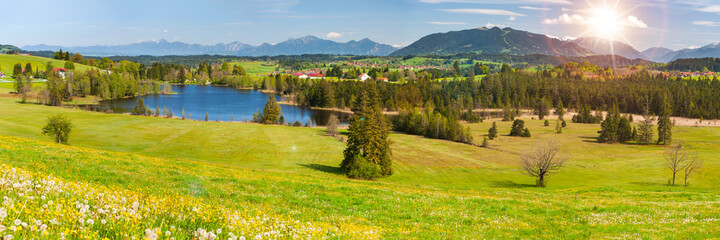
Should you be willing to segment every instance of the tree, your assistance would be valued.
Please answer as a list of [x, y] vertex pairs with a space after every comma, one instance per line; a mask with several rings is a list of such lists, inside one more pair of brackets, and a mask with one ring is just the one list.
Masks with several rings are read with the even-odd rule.
[[560, 99], [556, 108], [555, 112], [558, 116], [559, 121], [560, 120], [563, 120], [563, 118], [566, 112], [565, 111], [563, 103], [561, 99]]
[[617, 141], [621, 143], [625, 143], [634, 139], [633, 136], [633, 128], [632, 128], [629, 120], [625, 117], [621, 117], [618, 123], [618, 129], [616, 133], [617, 135]]
[[691, 175], [697, 172], [702, 168], [703, 164], [703, 160], [696, 158], [698, 157], [692, 157], [684, 169], [684, 184], [686, 188], [689, 185], [688, 180]]
[[663, 108], [658, 119], [658, 128], [657, 126], [658, 133], [658, 137], [657, 144], [667, 145], [672, 143], [672, 133], [673, 123], [670, 117], [671, 111], [667, 103], [663, 103]]
[[59, 106], [65, 101], [72, 101], [72, 94], [69, 90], [67, 83], [56, 73], [51, 72], [48, 77], [46, 84], [47, 92], [48, 90], [48, 95], [49, 105], [54, 106]]
[[47, 124], [42, 130], [43, 134], [53, 137], [57, 143], [68, 143], [69, 139], [69, 135], [73, 127], [73, 126], [70, 120], [66, 118], [61, 114], [53, 115], [47, 118]]
[[544, 124], [544, 126], [549, 126], [550, 124], [548, 119], [545, 119]]
[[19, 63], [18, 63], [14, 65], [13, 70], [13, 75], [11, 76], [16, 77], [22, 75], [23, 71], [22, 73], [22, 65]]
[[274, 95], [272, 94], [271, 94], [263, 108], [262, 123], [267, 124], [277, 124], [281, 113], [281, 108], [275, 99]]
[[30, 63], [27, 63], [25, 66], [24, 73], [23, 73], [26, 77], [31, 78], [29, 77], [33, 77], [33, 71], [32, 67]]
[[[342, 171], [352, 178], [371, 179], [383, 176], [390, 176], [393, 172], [392, 167], [390, 143], [389, 139], [390, 127], [387, 118], [383, 115], [381, 99], [374, 81], [366, 81], [352, 108], [354, 113], [350, 121], [350, 125], [348, 129], [348, 135], [347, 146], [344, 152], [344, 158], [340, 166]], [[368, 175], [359, 177], [353, 173], [361, 172]], [[378, 172], [373, 171], [373, 166], [379, 168]], [[364, 169], [369, 171], [358, 171]]]
[[239, 64], [235, 64], [233, 67], [232, 75], [245, 75], [246, 73], [244, 68]]
[[75, 64], [71, 61], [66, 61], [64, 65], [64, 68], [69, 71], [74, 70], [75, 68]]
[[186, 118], [185, 111], [184, 107], [182, 107], [181, 112], [182, 120], [185, 120]]
[[[160, 112], [159, 105], [156, 105], [156, 109], [154, 113], [155, 118], [156, 117], [159, 117], [160, 116]], [[206, 122], [207, 120], [207, 114], [206, 116]]]
[[209, 116], [208, 112], [206, 112], [204, 120], [205, 121], [207, 122], [209, 120]]
[[521, 155], [521, 172], [526, 175], [536, 178], [536, 187], [546, 187], [546, 178], [550, 175], [554, 174], [561, 170], [564, 165], [565, 161], [560, 155], [559, 157], [560, 146], [558, 142], [553, 140], [548, 140], [544, 141], [539, 141], [534, 149], [526, 152]]
[[328, 135], [333, 137], [337, 137], [338, 135], [338, 127], [339, 121], [336, 115], [335, 114], [331, 114], [328, 121], [327, 126]]
[[496, 126], [496, 122], [493, 122], [492, 127], [489, 129], [488, 134], [489, 139], [492, 140], [496, 138], [498, 134], [497, 128]]
[[689, 161], [690, 157], [688, 151], [684, 150], [682, 145], [680, 143], [679, 145], [672, 147], [666, 151], [665, 162], [665, 166], [670, 169], [672, 173], [671, 177], [671, 181], [668, 182], [672, 185], [675, 185], [676, 176], [678, 172], [682, 171], [686, 166], [686, 161]]
[[649, 107], [647, 104], [644, 110], [643, 118], [644, 119], [639, 122], [638, 131], [638, 137], [637, 141], [641, 144], [647, 145], [651, 143], [654, 135], [653, 128], [654, 117], [650, 114]]
[[538, 102], [536, 106], [535, 111], [538, 116], [540, 120], [542, 120], [547, 116], [549, 115], [550, 107], [550, 105], [547, 100], [543, 97]]
[[142, 98], [138, 98], [135, 106], [131, 113], [133, 115], [146, 115], [148, 111], [148, 109], [144, 103], [144, 99]]
[[563, 128], [560, 120], [559, 120], [555, 122], [557, 123], [556, 124], [555, 129], [556, 133], [562, 133], [562, 128]]
[[511, 129], [510, 136], [530, 137], [530, 133], [528, 129], [524, 127], [524, 121], [519, 119], [518, 119], [514, 121]]
[[15, 81], [14, 86], [16, 93], [21, 94], [23, 94], [25, 90], [26, 89], [24, 80], [23, 79], [21, 75], [15, 77]]
[[80, 53], [76, 53], [71, 56], [70, 61], [74, 62], [75, 63], [82, 63], [83, 61], [83, 55], [79, 54]]

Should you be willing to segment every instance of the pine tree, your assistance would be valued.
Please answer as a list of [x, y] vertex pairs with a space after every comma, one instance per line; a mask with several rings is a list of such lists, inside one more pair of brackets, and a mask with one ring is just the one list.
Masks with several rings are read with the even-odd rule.
[[667, 145], [671, 144], [672, 140], [672, 132], [673, 124], [670, 117], [671, 113], [671, 110], [666, 100], [664, 100], [662, 104], [662, 109], [660, 115], [658, 119], [658, 137], [657, 144]]
[[496, 125], [496, 122], [493, 122], [492, 126], [489, 130], [488, 135], [489, 139], [492, 140], [496, 138], [498, 133]]
[[[388, 139], [390, 131], [390, 125], [387, 119], [382, 112], [381, 98], [373, 81], [367, 81], [356, 100], [352, 108], [354, 114], [351, 119], [348, 134], [347, 147], [344, 152], [344, 158], [341, 164], [341, 170], [353, 178], [372, 179], [382, 176], [390, 176], [393, 172], [392, 167], [390, 143]], [[364, 169], [365, 176], [357, 176], [358, 169]], [[371, 169], [378, 169], [377, 173]]]
[[272, 94], [271, 94], [266, 103], [263, 109], [262, 122], [262, 123], [267, 124], [277, 124], [279, 120], [279, 116], [281, 115], [281, 108], [275, 99], [274, 95]]
[[564, 116], [566, 112], [565, 113], [564, 105], [561, 99], [559, 101], [558, 99], [558, 104], [556, 108], [555, 112], [558, 116], [559, 121], [560, 120], [563, 120]]
[[646, 145], [651, 143], [653, 139], [654, 132], [653, 131], [653, 127], [654, 117], [650, 114], [649, 107], [647, 104], [644, 110], [643, 119], [639, 124], [638, 131], [638, 137], [637, 141], [642, 144]]

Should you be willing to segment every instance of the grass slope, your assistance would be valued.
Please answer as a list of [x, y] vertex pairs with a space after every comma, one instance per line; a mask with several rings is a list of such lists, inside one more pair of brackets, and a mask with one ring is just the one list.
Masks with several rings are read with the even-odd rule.
[[[298, 128], [252, 124], [188, 121], [124, 115], [113, 115], [29, 104], [18, 104], [17, 99], [0, 98], [0, 107], [4, 114], [0, 115], [0, 134], [49, 141], [39, 132], [49, 114], [64, 113], [77, 126], [71, 135], [72, 145], [115, 151], [136, 153], [157, 157], [170, 157], [264, 170], [313, 174], [325, 177], [343, 178], [337, 171], [345, 144], [325, 135], [325, 129], [313, 128]], [[526, 122], [533, 135], [530, 139], [504, 136], [509, 132], [511, 122], [497, 122], [501, 137], [491, 142], [491, 149], [403, 134], [391, 134], [395, 175], [379, 181], [456, 189], [497, 188], [524, 188], [534, 184], [534, 179], [522, 175], [517, 169], [520, 153], [533, 146], [539, 139], [556, 138], [563, 144], [563, 151], [568, 159], [568, 167], [562, 172], [549, 178], [549, 187], [559, 189], [579, 187], [619, 187], [636, 190], [666, 190], [669, 173], [663, 165], [664, 146], [615, 145], [599, 144], [594, 141], [599, 125], [569, 124], [562, 134], [553, 133], [553, 127], [544, 127], [540, 120]], [[705, 160], [705, 169], [691, 179], [691, 186], [686, 190], [699, 191], [719, 191], [720, 176], [712, 173], [719, 171], [719, 128], [675, 127], [674, 136], [677, 142], [683, 142]], [[476, 142], [481, 142], [491, 123], [470, 124]]]
[[[544, 238], [671, 238], [701, 239], [720, 236], [720, 228], [716, 227], [720, 218], [720, 195], [714, 193], [629, 191], [616, 188], [577, 188], [557, 190], [521, 189], [444, 190], [428, 187], [360, 181], [306, 174], [260, 171], [220, 164], [113, 152], [0, 136], [0, 159], [4, 160], [0, 172], [0, 194], [10, 197], [4, 209], [9, 217], [0, 220], [0, 224], [13, 227], [9, 233], [19, 238], [57, 238], [61, 233], [70, 238], [141, 238], [167, 234], [182, 239], [205, 234], [210, 230], [225, 240], [234, 236], [273, 238], [317, 238], [321, 237], [367, 239], [381, 236], [385, 238], [509, 238], [513, 237]], [[31, 226], [19, 229], [13, 223], [16, 219]]]
[[[65, 61], [48, 58], [39, 57], [35, 56], [13, 55], [0, 54], [0, 71], [8, 75], [12, 75], [14, 65], [18, 63], [22, 65], [23, 69], [27, 63], [31, 63], [34, 72], [36, 68], [41, 71], [45, 71], [45, 68], [48, 61], [52, 62], [53, 67], [58, 68], [64, 68]], [[85, 71], [95, 67], [80, 64], [75, 64], [75, 71]]]

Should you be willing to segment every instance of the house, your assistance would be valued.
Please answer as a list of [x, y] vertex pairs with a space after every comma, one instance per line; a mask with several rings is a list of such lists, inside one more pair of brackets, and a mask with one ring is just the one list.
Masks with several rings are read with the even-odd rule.
[[379, 81], [381, 81], [388, 82], [389, 80], [389, 79], [385, 77], [382, 77], [377, 79]]
[[357, 78], [361, 81], [365, 81], [371, 78], [370, 76], [365, 73], [363, 73]]
[[67, 69], [65, 68], [54, 68], [53, 70], [54, 72], [58, 72], [64, 79], [65, 77], [65, 73], [66, 75]]
[[1, 72], [0, 72], [0, 78], [3, 78], [7, 76], [3, 73]]
[[308, 77], [308, 75], [304, 74], [300, 74], [302, 75], [297, 76], [298, 78], [303, 79], [307, 79]]
[[325, 75], [323, 74], [313, 73], [315, 74], [309, 74], [307, 75], [311, 78], [309, 79], [320, 79], [325, 77]]

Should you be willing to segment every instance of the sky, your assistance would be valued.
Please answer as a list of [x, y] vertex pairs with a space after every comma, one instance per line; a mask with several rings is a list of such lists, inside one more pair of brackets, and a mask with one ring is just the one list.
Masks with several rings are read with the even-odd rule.
[[68, 46], [117, 45], [164, 39], [189, 43], [208, 44], [239, 42], [255, 45], [278, 42], [309, 35], [341, 42], [366, 38], [382, 43], [398, 46], [405, 46], [428, 34], [483, 27], [509, 27], [563, 39], [591, 36], [607, 37], [630, 44], [641, 51], [651, 47], [660, 46], [672, 49], [693, 48], [720, 41], [720, 0], [474, 0], [372, 0], [354, 1], [332, 0], [154, 0], [150, 1], [130, 0], [25, 0], [4, 2], [0, 19], [0, 44], [12, 44], [18, 46], [41, 44]]

